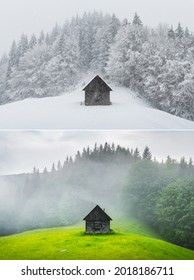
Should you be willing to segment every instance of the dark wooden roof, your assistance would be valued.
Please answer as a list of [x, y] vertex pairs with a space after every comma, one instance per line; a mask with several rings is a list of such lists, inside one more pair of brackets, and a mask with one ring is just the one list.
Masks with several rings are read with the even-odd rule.
[[94, 92], [96, 91], [103, 92], [112, 91], [112, 90], [105, 82], [101, 77], [97, 75], [83, 90], [84, 91]]
[[98, 205], [82, 220], [93, 221], [108, 221], [112, 220]]

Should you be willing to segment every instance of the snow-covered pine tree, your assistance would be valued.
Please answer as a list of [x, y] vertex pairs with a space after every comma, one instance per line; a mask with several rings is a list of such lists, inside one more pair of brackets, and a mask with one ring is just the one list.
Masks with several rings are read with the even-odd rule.
[[29, 48], [32, 49], [37, 43], [37, 39], [35, 35], [36, 34], [32, 34], [31, 38], [29, 42]]
[[175, 39], [175, 33], [172, 26], [171, 27], [168, 32], [168, 38], [171, 39]]
[[38, 44], [40, 45], [44, 43], [45, 41], [45, 35], [43, 29], [40, 33], [38, 40]]
[[184, 34], [184, 31], [182, 27], [180, 22], [179, 22], [176, 31], [175, 29], [175, 34], [176, 38], [180, 39], [183, 38]]
[[80, 31], [79, 42], [80, 54], [80, 58], [82, 66], [84, 69], [88, 69], [92, 60], [92, 47], [94, 40], [94, 35], [93, 28], [94, 28], [91, 15], [85, 12], [81, 21], [80, 22]]
[[51, 32], [50, 36], [49, 37], [49, 41], [50, 45], [54, 45], [53, 44], [57, 38], [60, 34], [61, 33], [61, 29], [58, 25], [57, 23]]
[[120, 26], [120, 22], [113, 13], [113, 15], [111, 18], [107, 19], [106, 25], [102, 26], [104, 27], [99, 28], [95, 35], [95, 42], [93, 45], [93, 58], [91, 62], [91, 68], [95, 70], [96, 69], [97, 69], [101, 72], [105, 72], [105, 69], [107, 65], [109, 57], [110, 48], [114, 41], [114, 39], [117, 33]]
[[137, 25], [125, 25], [120, 28], [115, 38], [115, 42], [112, 46], [110, 51], [110, 55], [107, 68], [107, 73], [110, 77], [112, 79], [118, 83], [125, 86], [129, 87], [134, 90], [140, 90], [142, 86], [142, 77], [143, 73], [144, 55], [142, 51], [143, 45], [147, 39], [147, 29], [141, 26]]
[[[171, 113], [175, 115], [181, 116], [185, 118], [193, 121], [194, 119], [194, 71], [192, 75], [191, 73], [185, 75], [183, 81], [179, 83], [176, 89], [172, 92], [172, 96], [169, 108]], [[193, 72], [193, 67], [192, 70]]]
[[50, 43], [50, 37], [48, 33], [47, 32], [45, 38], [45, 42], [48, 46]]
[[20, 58], [24, 56], [24, 55], [27, 51], [29, 47], [28, 44], [28, 39], [26, 35], [24, 34], [23, 33], [18, 44], [16, 51], [15, 60], [16, 58], [16, 64], [18, 67], [20, 59]]
[[11, 101], [14, 94], [12, 96], [12, 90], [11, 92], [12, 87], [11, 84], [12, 78], [17, 72], [18, 67], [20, 60], [25, 54], [27, 51], [29, 47], [28, 43], [28, 39], [26, 35], [22, 34], [22, 35], [19, 42], [17, 46], [16, 45], [15, 41], [13, 41], [11, 49], [9, 55], [8, 65], [7, 69], [6, 78], [6, 90], [4, 94], [4, 98], [3, 99], [7, 100], [7, 102]]
[[143, 24], [140, 18], [137, 14], [138, 13], [135, 13], [132, 23], [134, 25], [143, 26]]
[[48, 94], [46, 92], [47, 79], [46, 81], [45, 69], [46, 65], [49, 61], [50, 51], [49, 47], [45, 44], [41, 45], [42, 46], [37, 45], [32, 49], [30, 49], [21, 59], [20, 57], [20, 62], [17, 68], [13, 72], [11, 78], [9, 82], [11, 88], [6, 92], [11, 100], [18, 100], [23, 99], [29, 97], [43, 97]]
[[6, 77], [8, 65], [8, 58], [6, 54], [4, 54], [1, 59], [0, 62], [0, 104], [3, 104], [7, 102], [5, 94], [6, 86], [6, 78], [8, 77]]
[[76, 83], [77, 75], [79, 72], [79, 49], [77, 37], [74, 35], [66, 34], [62, 32], [60, 36], [56, 40], [52, 47], [51, 54], [52, 57], [48, 63], [45, 71], [47, 79], [47, 90], [48, 94], [56, 93], [55, 95], [64, 91], [68, 89]]
[[17, 56], [17, 48], [15, 40], [12, 43], [12, 45], [9, 53], [8, 60], [8, 66], [6, 75], [7, 83], [7, 88], [9, 87], [8, 82], [9, 79], [11, 78], [12, 68], [17, 66], [18, 59]]

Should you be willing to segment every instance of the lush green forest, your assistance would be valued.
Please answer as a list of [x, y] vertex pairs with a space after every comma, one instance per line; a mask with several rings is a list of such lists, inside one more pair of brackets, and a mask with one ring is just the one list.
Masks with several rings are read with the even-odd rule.
[[191, 163], [187, 164], [183, 157], [179, 164], [168, 157], [166, 163], [160, 164], [147, 159], [148, 160], [140, 160], [132, 165], [130, 169], [123, 193], [125, 204], [124, 209], [127, 213], [131, 213], [154, 228], [167, 240], [182, 246], [194, 249], [194, 184], [193, 169]]
[[74, 158], [69, 157], [62, 163], [53, 164], [51, 170], [45, 169], [41, 173], [36, 166], [32, 173], [9, 176], [0, 176], [0, 232], [2, 236], [38, 228], [66, 226], [72, 225], [82, 220], [85, 215], [97, 204], [101, 205], [113, 219], [127, 219], [136, 218], [155, 230], [165, 240], [190, 249], [194, 249], [194, 167], [191, 159], [187, 162], [183, 156], [179, 161], [168, 156], [164, 162], [159, 162], [153, 157], [149, 147], [146, 147], [141, 155], [138, 148], [134, 150], [106, 143], [102, 145], [96, 145], [92, 148], [88, 147], [77, 153]]

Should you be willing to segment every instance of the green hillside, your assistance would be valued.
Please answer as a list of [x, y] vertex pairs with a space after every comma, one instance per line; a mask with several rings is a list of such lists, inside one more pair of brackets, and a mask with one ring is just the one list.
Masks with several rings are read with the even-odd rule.
[[133, 260], [144, 259], [194, 259], [194, 251], [189, 250], [169, 243], [162, 240], [151, 230], [135, 220], [128, 222], [112, 223], [112, 227], [115, 230], [109, 235], [84, 235], [84, 225], [80, 225], [69, 227], [47, 229], [35, 230], [14, 235], [0, 238], [0, 259], [23, 259], [34, 260], [39, 259], [48, 260], [50, 259], [55, 260], [66, 259], [70, 260], [83, 259], [87, 260], [102, 259], [129, 259]]

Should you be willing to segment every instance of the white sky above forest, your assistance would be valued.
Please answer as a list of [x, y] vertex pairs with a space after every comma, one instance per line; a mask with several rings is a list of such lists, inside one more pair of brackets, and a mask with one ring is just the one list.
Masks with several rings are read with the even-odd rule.
[[174, 26], [180, 21], [184, 27], [188, 26], [190, 30], [194, 32], [194, 23], [193, 16], [194, 0], [100, 0], [96, 1], [88, 0], [0, 0], [0, 55], [9, 51], [13, 39], [18, 40], [23, 32], [31, 36], [32, 33], [39, 34], [42, 29], [46, 32], [51, 30], [56, 23], [63, 24], [65, 20], [77, 14], [82, 15], [84, 11], [101, 11], [104, 13], [115, 13], [120, 19], [127, 18], [131, 21], [135, 12], [139, 14], [144, 24], [153, 27], [157, 26], [160, 23], [167, 23]]
[[179, 160], [183, 155], [188, 160], [191, 156], [194, 160], [194, 151], [193, 147], [194, 139], [194, 131], [129, 131], [38, 131], [34, 132], [26, 131], [0, 131], [0, 175], [5, 174], [21, 173], [26, 172], [31, 172], [34, 166], [43, 170], [46, 165], [50, 171], [51, 166], [54, 161], [57, 165], [58, 160], [64, 161], [67, 155], [74, 157], [75, 153], [79, 150], [82, 151], [83, 147], [87, 147], [89, 145], [93, 149], [95, 142], [104, 144], [106, 141], [110, 143], [114, 142], [115, 144], [130, 148], [134, 148], [138, 147], [141, 153], [142, 153], [146, 145], [148, 145], [153, 155], [160, 161], [170, 155], [171, 157]]

